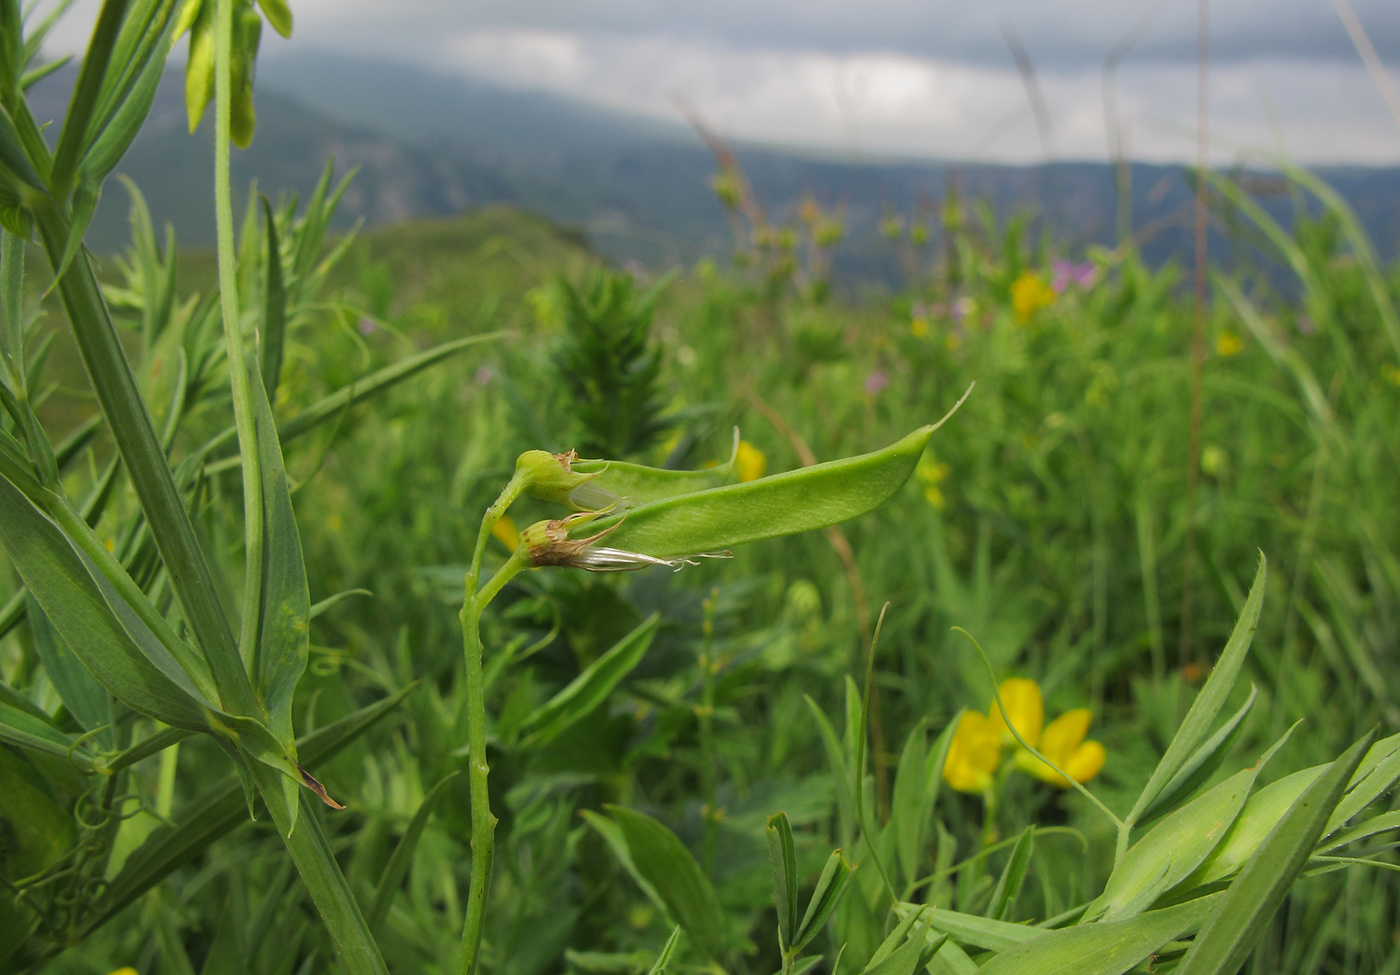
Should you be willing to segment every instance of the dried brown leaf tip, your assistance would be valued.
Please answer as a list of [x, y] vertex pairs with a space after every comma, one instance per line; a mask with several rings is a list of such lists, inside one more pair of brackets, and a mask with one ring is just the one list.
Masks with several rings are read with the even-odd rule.
[[344, 810], [346, 807], [329, 796], [324, 786], [303, 767], [298, 763], [297, 768], [302, 780], [302, 784], [312, 791], [329, 807], [336, 810]]

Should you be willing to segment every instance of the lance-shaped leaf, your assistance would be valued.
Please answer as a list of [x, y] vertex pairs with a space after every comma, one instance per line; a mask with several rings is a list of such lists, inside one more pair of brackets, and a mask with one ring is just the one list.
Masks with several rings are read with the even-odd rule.
[[609, 811], [622, 832], [636, 869], [651, 885], [666, 905], [668, 913], [684, 928], [694, 944], [712, 959], [720, 959], [725, 953], [724, 918], [715, 891], [693, 856], [670, 830], [655, 819], [633, 810], [612, 806]]
[[109, 749], [115, 746], [110, 727], [112, 719], [108, 694], [82, 663], [31, 595], [28, 615], [34, 640], [34, 649], [65, 706], [86, 732], [95, 732], [102, 745]]
[[728, 485], [663, 499], [581, 526], [577, 532], [591, 536], [606, 532], [604, 544], [609, 548], [662, 558], [722, 550], [738, 544], [826, 527], [866, 513], [886, 502], [909, 478], [938, 424], [929, 424], [880, 451], [816, 465], [739, 484]]
[[1241, 613], [1222, 653], [1200, 693], [1192, 705], [1172, 741], [1127, 818], [1128, 823], [1140, 822], [1145, 812], [1164, 792], [1168, 785], [1191, 760], [1209, 736], [1211, 726], [1224, 705], [1237, 678], [1254, 635], [1262, 607], [1267, 573], [1267, 563], [1261, 552], [1255, 578]]
[[1240, 814], [1259, 772], [1290, 735], [1292, 728], [1251, 767], [1235, 774], [1163, 819], [1128, 851], [1110, 876], [1103, 892], [1085, 911], [1085, 920], [1123, 918], [1142, 913], [1160, 897], [1190, 875], [1213, 851]]
[[831, 854], [820, 875], [794, 939], [793, 950], [800, 950], [813, 940], [821, 931], [843, 897], [852, 873], [852, 867], [845, 859], [842, 851], [838, 849]]
[[797, 867], [795, 848], [791, 826], [786, 813], [781, 812], [767, 819], [766, 829], [772, 887], [772, 896], [779, 922], [779, 949], [785, 953], [791, 949], [798, 922]]
[[400, 841], [386, 863], [376, 887], [374, 897], [366, 917], [366, 921], [372, 933], [380, 927], [387, 916], [394, 897], [409, 869], [414, 852], [430, 818], [435, 803], [446, 787], [460, 772], [454, 770], [442, 778], [424, 798]]
[[1138, 822], [1144, 824], [1171, 811], [1187, 800], [1210, 778], [1223, 762], [1242, 733], [1245, 719], [1257, 698], [1257, 688], [1252, 686], [1249, 697], [1236, 713], [1197, 749], [1164, 787], [1158, 797], [1146, 807]]
[[[181, 810], [176, 824], [159, 826], [128, 858], [119, 874], [104, 888], [101, 896], [84, 922], [83, 937], [91, 933], [171, 873], [201, 853], [211, 844], [249, 819], [242, 789], [237, 777], [230, 775], [197, 797]], [[300, 739], [297, 743], [298, 754], [306, 764], [314, 766], [331, 758], [395, 708], [413, 688], [409, 687], [357, 711]]]
[[1198, 929], [1221, 906], [1218, 893], [1170, 908], [1148, 912], [1127, 920], [1081, 925], [1045, 933], [1032, 941], [998, 953], [978, 969], [980, 975], [1119, 975], [1130, 970], [1166, 944]]
[[128, 706], [174, 726], [195, 730], [207, 730], [206, 715], [210, 707], [175, 661], [156, 639], [137, 642], [122, 623], [138, 624], [135, 620], [120, 621], [100, 587], [99, 579], [66, 536], [5, 477], [0, 477], [0, 506], [6, 513], [0, 520], [0, 540], [27, 587], [67, 643], [100, 684]]
[[262, 483], [262, 564], [256, 568], [259, 578], [259, 615], [253, 651], [255, 688], [269, 716], [269, 727], [286, 749], [295, 756], [291, 714], [292, 699], [297, 683], [305, 670], [309, 649], [309, 588], [277, 430], [258, 369], [249, 369], [250, 388], [254, 401], [254, 423], [258, 454], [257, 470]]
[[521, 745], [526, 748], [542, 747], [603, 703], [611, 692], [640, 662], [650, 645], [659, 624], [659, 614], [653, 614], [600, 657], [562, 690], [528, 717], [523, 724], [523, 728], [532, 730]]
[[1219, 908], [1210, 914], [1177, 970], [1182, 975], [1227, 975], [1238, 970], [1267, 926], [1311, 854], [1356, 769], [1374, 737], [1374, 730], [1358, 741], [1311, 783], [1253, 855], [1247, 866], [1220, 897]]

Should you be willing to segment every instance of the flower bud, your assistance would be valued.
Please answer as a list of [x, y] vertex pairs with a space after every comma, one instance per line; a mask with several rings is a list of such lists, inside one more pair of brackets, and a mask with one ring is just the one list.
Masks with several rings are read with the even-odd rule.
[[[571, 465], [578, 455], [572, 450], [562, 454], [552, 454], [543, 450], [536, 449], [521, 453], [516, 464], [516, 476], [522, 479], [525, 493], [538, 500], [594, 510], [607, 507], [607, 503], [592, 505], [577, 504], [573, 497], [576, 491], [597, 476], [600, 471], [585, 474], [573, 472]], [[605, 499], [589, 497], [588, 501], [602, 501]]]

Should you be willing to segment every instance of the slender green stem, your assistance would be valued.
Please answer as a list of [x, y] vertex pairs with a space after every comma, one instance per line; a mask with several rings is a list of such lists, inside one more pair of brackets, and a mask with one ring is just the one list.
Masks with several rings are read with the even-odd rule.
[[704, 870], [712, 875], [717, 837], [719, 811], [717, 807], [717, 762], [713, 723], [715, 707], [715, 678], [719, 668], [714, 656], [714, 643], [713, 638], [715, 605], [719, 590], [715, 587], [704, 602], [703, 647], [699, 662], [702, 680], [702, 700], [697, 712], [702, 755], [701, 770], [704, 827], [702, 853]]
[[215, 174], [214, 179], [219, 287], [235, 421], [242, 460], [245, 534], [245, 583], [239, 647], [246, 666], [254, 662], [261, 605], [264, 529], [262, 483], [253, 405], [238, 302], [230, 176], [230, 153], [232, 0], [217, 0], [215, 30]]
[[479, 591], [478, 584], [482, 559], [491, 530], [525, 488], [524, 475], [518, 472], [485, 513], [472, 560], [465, 580], [463, 606], [459, 616], [463, 634], [468, 719], [469, 787], [471, 802], [471, 839], [472, 863], [458, 967], [460, 975], [472, 975], [475, 971], [482, 938], [486, 899], [489, 888], [494, 852], [494, 829], [497, 821], [490, 809], [489, 768], [486, 758], [486, 715], [480, 620], [483, 609], [509, 580], [530, 563], [528, 550], [521, 545]]

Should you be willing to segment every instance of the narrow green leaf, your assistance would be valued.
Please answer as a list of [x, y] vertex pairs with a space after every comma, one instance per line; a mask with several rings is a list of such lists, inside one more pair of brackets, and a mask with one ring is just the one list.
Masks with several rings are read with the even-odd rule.
[[117, 42], [127, 8], [127, 0], [104, 0], [93, 34], [83, 59], [79, 77], [66, 113], [54, 158], [52, 177], [53, 189], [61, 196], [66, 196], [72, 179], [88, 147], [88, 132], [103, 84], [106, 79], [113, 50]]
[[1393, 787], [1400, 778], [1400, 733], [1382, 740], [1373, 745], [1362, 762], [1348, 787], [1348, 791], [1337, 807], [1329, 821], [1324, 835], [1330, 834]]
[[[940, 908], [933, 913], [932, 926], [934, 930], [951, 935], [956, 941], [993, 951], [1002, 951], [1042, 937], [1047, 933], [1044, 929]], [[906, 916], [919, 910], [923, 905], [900, 903], [895, 909], [897, 915]]]
[[693, 856], [667, 827], [649, 816], [623, 807], [609, 806], [609, 811], [623, 833], [637, 870], [650, 882], [667, 907], [669, 915], [684, 928], [694, 944], [711, 959], [718, 960], [725, 955], [724, 917], [714, 889]]
[[965, 709], [961, 709], [954, 714], [929, 751], [925, 767], [925, 805], [930, 811], [934, 808], [940, 793], [943, 780], [942, 774], [947, 762], [947, 756], [957, 726]]
[[177, 664], [156, 640], [139, 646], [113, 612], [89, 566], [64, 535], [5, 477], [0, 475], [0, 505], [7, 513], [0, 521], [0, 541], [30, 592], [77, 656], [104, 687], [128, 706], [172, 725], [197, 730], [207, 729], [205, 718], [207, 704]]
[[0, 703], [0, 742], [63, 761], [71, 761], [74, 766], [84, 772], [95, 772], [96, 764], [88, 753], [80, 747], [74, 747], [77, 740], [29, 713], [4, 703]]
[[441, 779], [424, 798], [381, 873], [366, 919], [370, 932], [377, 932], [387, 916], [394, 897], [398, 892], [412, 862], [413, 854], [431, 815], [434, 804], [445, 788], [460, 772], [454, 770]]
[[[505, 332], [491, 332], [446, 342], [421, 354], [406, 358], [357, 380], [324, 397], [280, 426], [278, 432], [281, 443], [286, 444], [335, 417], [356, 404], [364, 401], [471, 346], [500, 338]], [[230, 426], [202, 447], [198, 453], [207, 455], [236, 438], [236, 429]], [[209, 472], [214, 473], [240, 464], [239, 456], [233, 455], [208, 465]]]
[[[257, 705], [209, 568], [161, 445], [88, 261], [78, 258], [59, 281], [59, 292], [90, 380], [147, 519], [151, 532], [188, 625], [212, 673], [225, 710], [245, 714], [256, 713]], [[36, 208], [35, 215], [51, 265], [57, 267], [68, 236], [68, 222], [50, 201]]]
[[[293, 820], [278, 814], [276, 801], [267, 803], [275, 823], [335, 947], [338, 959], [352, 975], [388, 975], [388, 969], [372, 934], [337, 862], [318, 819], [311, 810], [302, 810]], [[254, 766], [253, 772], [265, 802], [284, 789], [286, 780], [270, 770]], [[294, 802], [301, 798], [299, 793], [293, 791], [290, 798]], [[292, 829], [293, 823], [299, 823], [299, 828]]]
[[293, 29], [293, 19], [291, 11], [285, 0], [258, 0], [258, 3], [271, 26], [284, 38], [291, 38]]
[[660, 615], [653, 613], [650, 617], [623, 638], [582, 672], [568, 685], [526, 719], [522, 727], [534, 729], [521, 744], [523, 748], [531, 749], [543, 746], [600, 706], [617, 686], [640, 662], [650, 645], [659, 625]]
[[1166, 909], [1148, 912], [1126, 920], [1081, 925], [1053, 931], [1043, 931], [1033, 941], [999, 952], [981, 966], [978, 975], [1119, 975], [1130, 970], [1166, 944], [1196, 930], [1219, 909], [1221, 895], [1217, 894]]
[[1219, 905], [1208, 916], [1177, 970], [1180, 975], [1228, 975], [1239, 970], [1308, 860], [1352, 776], [1374, 738], [1374, 730], [1355, 743], [1309, 786], [1271, 833], [1221, 898]]
[[276, 221], [270, 202], [264, 194], [261, 199], [266, 231], [265, 282], [262, 323], [258, 335], [258, 351], [264, 387], [269, 401], [274, 401], [279, 383], [284, 351], [286, 314], [286, 299]]
[[843, 756], [842, 746], [830, 722], [813, 699], [808, 695], [803, 696], [816, 722], [824, 746], [834, 782], [841, 826], [842, 842], [848, 844], [853, 841], [855, 836], [854, 809], [854, 796], [848, 771]]
[[676, 926], [669, 937], [662, 950], [658, 955], [655, 962], [649, 970], [648, 975], [664, 975], [677, 946], [682, 929], [680, 926]]
[[96, 736], [106, 750], [114, 746], [110, 725], [112, 716], [107, 692], [80, 660], [31, 595], [27, 614], [34, 640], [34, 649], [65, 706], [85, 731], [92, 732], [102, 729]]
[[1173, 739], [1127, 818], [1128, 823], [1138, 822], [1143, 813], [1162, 793], [1165, 787], [1189, 761], [1209, 735], [1210, 727], [1224, 705], [1237, 678], [1254, 635], [1263, 602], [1267, 572], [1267, 562], [1261, 552], [1255, 578], [1241, 613], [1222, 653], [1200, 693], [1192, 705]]
[[791, 949], [798, 924], [797, 864], [793, 836], [789, 820], [785, 813], [781, 812], [767, 819], [766, 830], [772, 888], [772, 896], [779, 923], [779, 938], [780, 950], [785, 953]]
[[1019, 836], [1008, 861], [995, 888], [986, 913], [988, 917], [1004, 921], [1013, 910], [1026, 876], [1033, 851], [1035, 826], [1027, 827]]
[[1085, 910], [1084, 920], [1130, 917], [1144, 911], [1161, 896], [1194, 872], [1218, 845], [1243, 808], [1259, 772], [1290, 735], [1292, 728], [1252, 766], [1233, 775], [1163, 819], [1127, 851], [1111, 875], [1102, 894]]
[[0, 104], [0, 164], [15, 178], [35, 189], [44, 190], [44, 184], [26, 152], [20, 135], [11, 116], [4, 106]]
[[645, 504], [624, 513], [601, 518], [575, 531], [590, 536], [608, 530], [603, 543], [606, 547], [658, 557], [672, 557], [721, 550], [747, 542], [793, 534], [832, 525], [867, 513], [887, 501], [907, 480], [938, 424], [929, 424], [880, 451], [740, 483], [704, 490]]
[[[861, 975], [912, 975], [920, 966], [920, 961], [943, 947], [943, 942], [937, 941], [930, 943], [926, 941], [930, 926], [929, 916], [933, 909], [926, 908], [921, 911], [911, 912], [904, 920], [900, 921], [881, 945], [863, 971]], [[912, 931], [917, 924], [921, 930]]]
[[1251, 796], [1217, 847], [1181, 885], [1184, 891], [1225, 879], [1234, 875], [1244, 866], [1298, 798], [1325, 770], [1327, 766], [1318, 766], [1290, 774], [1260, 789]]
[[604, 840], [618, 861], [654, 906], [663, 913], [669, 912], [667, 905], [651, 881], [641, 873], [634, 860], [625, 835], [617, 823], [600, 815], [593, 810], [580, 810], [581, 816]]
[[101, 190], [101, 182], [81, 177], [73, 195], [69, 233], [58, 267], [54, 271], [55, 279], [62, 277], [73, 260], [82, 249], [84, 235], [100, 200]]
[[[82, 926], [83, 937], [97, 929], [150, 889], [249, 818], [239, 779], [231, 774], [184, 806], [175, 825], [161, 825], [128, 858], [120, 872], [105, 888]], [[299, 739], [296, 750], [302, 762], [312, 768], [330, 759], [388, 714], [414, 689], [412, 685]]]
[[1373, 817], [1332, 837], [1319, 847], [1317, 852], [1325, 853], [1361, 839], [1392, 830], [1400, 829], [1400, 809]]
[[813, 940], [822, 930], [844, 895], [852, 873], [852, 867], [845, 859], [842, 851], [838, 849], [831, 854], [820, 875], [796, 934], [793, 949], [800, 950]]
[[1250, 711], [1257, 697], [1257, 688], [1252, 685], [1250, 695], [1238, 711], [1194, 752], [1162, 789], [1160, 794], [1142, 813], [1138, 822], [1144, 824], [1173, 810], [1192, 796], [1214, 773], [1224, 761], [1242, 732], [1244, 719]]
[[309, 589], [288, 481], [273, 416], [257, 369], [249, 369], [250, 389], [253, 398], [255, 433], [259, 456], [258, 473], [262, 482], [262, 565], [257, 569], [260, 579], [260, 617], [254, 640], [254, 671], [257, 692], [268, 714], [270, 730], [286, 748], [293, 748], [291, 707], [295, 688], [305, 670], [309, 649]]
[[932, 804], [927, 801], [927, 780], [926, 776], [927, 752], [925, 723], [920, 720], [907, 738], [897, 766], [895, 782], [891, 797], [891, 821], [894, 826], [897, 858], [906, 885], [911, 885], [919, 879], [927, 840], [929, 821], [932, 814]]

